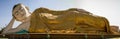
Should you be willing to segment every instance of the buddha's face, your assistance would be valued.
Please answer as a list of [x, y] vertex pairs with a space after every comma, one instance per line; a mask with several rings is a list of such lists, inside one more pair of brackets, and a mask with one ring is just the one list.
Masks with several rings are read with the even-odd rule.
[[16, 19], [18, 21], [22, 21], [26, 19], [26, 13], [28, 13], [28, 11], [25, 7], [24, 5], [19, 5], [15, 7], [13, 11], [13, 15]]

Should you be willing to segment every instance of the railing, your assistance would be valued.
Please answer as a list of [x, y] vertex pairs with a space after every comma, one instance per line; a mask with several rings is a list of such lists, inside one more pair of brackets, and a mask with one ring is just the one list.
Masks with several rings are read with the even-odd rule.
[[0, 34], [0, 38], [4, 38], [13, 39], [103, 39], [116, 38], [120, 37], [120, 35], [115, 35], [111, 34], [107, 35], [109, 34], [100, 34], [102, 35], [98, 34], [87, 34], [73, 33], [48, 33], [50, 34], [42, 33], [28, 33], [24, 34], [9, 34], [3, 35], [5, 34]]

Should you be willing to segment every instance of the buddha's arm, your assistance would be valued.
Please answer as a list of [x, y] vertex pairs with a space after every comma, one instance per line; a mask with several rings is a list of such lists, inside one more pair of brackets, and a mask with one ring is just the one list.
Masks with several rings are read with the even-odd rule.
[[4, 34], [12, 34], [18, 32], [22, 30], [27, 30], [28, 31], [30, 24], [30, 22], [25, 22], [27, 23], [21, 23], [18, 27], [9, 29], [10, 30], [6, 30]]
[[7, 33], [8, 30], [12, 29], [13, 23], [14, 25], [15, 18], [12, 18], [10, 22], [5, 28], [2, 33]]

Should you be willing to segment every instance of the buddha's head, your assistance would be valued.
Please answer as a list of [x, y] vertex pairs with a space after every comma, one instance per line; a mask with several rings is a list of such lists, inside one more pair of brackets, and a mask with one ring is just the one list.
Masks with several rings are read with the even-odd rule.
[[30, 15], [28, 7], [27, 7], [24, 5], [20, 3], [18, 4], [17, 4], [13, 7], [12, 14], [14, 18], [18, 21], [25, 22], [23, 21], [27, 19], [26, 18]]

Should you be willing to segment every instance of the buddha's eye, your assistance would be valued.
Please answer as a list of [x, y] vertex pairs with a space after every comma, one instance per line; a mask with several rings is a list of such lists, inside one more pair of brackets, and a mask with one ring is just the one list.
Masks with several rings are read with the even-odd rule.
[[24, 10], [21, 10], [22, 13]]
[[18, 11], [17, 13], [14, 14], [17, 15], [18, 15]]

